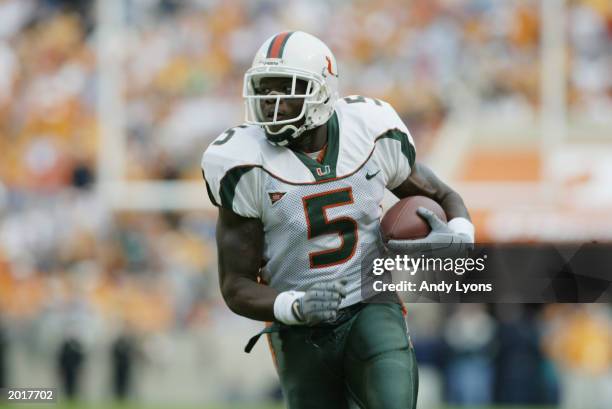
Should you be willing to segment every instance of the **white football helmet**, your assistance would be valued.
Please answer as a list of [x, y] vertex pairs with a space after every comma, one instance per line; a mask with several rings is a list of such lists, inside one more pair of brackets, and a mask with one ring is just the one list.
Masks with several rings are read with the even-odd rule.
[[[251, 67], [246, 73], [244, 78], [243, 95], [246, 107], [246, 123], [263, 126], [269, 141], [275, 145], [284, 146], [301, 135], [305, 130], [312, 129], [325, 123], [334, 112], [334, 104], [338, 98], [338, 72], [335, 57], [324, 43], [312, 35], [300, 31], [278, 33], [265, 41], [256, 54]], [[261, 79], [266, 77], [285, 77], [292, 78], [291, 94], [271, 93], [267, 95], [256, 94]], [[280, 100], [285, 98], [297, 98], [305, 100], [300, 114], [293, 118], [277, 120]], [[275, 111], [271, 121], [264, 117], [260, 104], [263, 99], [275, 99]], [[295, 94], [297, 79], [307, 81], [307, 88], [305, 94]], [[285, 125], [275, 132], [270, 129], [270, 125]], [[304, 123], [299, 127], [294, 124], [305, 117]]]

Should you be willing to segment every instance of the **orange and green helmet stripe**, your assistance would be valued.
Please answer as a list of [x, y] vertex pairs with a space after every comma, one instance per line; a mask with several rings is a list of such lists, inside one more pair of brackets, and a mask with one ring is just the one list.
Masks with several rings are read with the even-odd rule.
[[288, 39], [294, 32], [284, 32], [276, 35], [272, 40], [269, 45], [267, 53], [266, 58], [282, 58], [283, 52]]

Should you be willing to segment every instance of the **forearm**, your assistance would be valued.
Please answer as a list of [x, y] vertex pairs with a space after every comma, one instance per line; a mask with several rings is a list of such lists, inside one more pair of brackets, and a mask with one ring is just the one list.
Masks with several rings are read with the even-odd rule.
[[461, 217], [470, 220], [469, 213], [460, 195], [442, 181], [427, 167], [417, 162], [413, 171], [406, 181], [392, 191], [398, 198], [401, 198], [418, 195], [422, 195], [430, 198], [438, 203], [446, 213], [448, 221], [454, 218]]
[[220, 287], [223, 298], [230, 309], [237, 314], [251, 319], [263, 321], [274, 321], [274, 303], [278, 293], [274, 288], [258, 283], [259, 268], [263, 265], [263, 227], [260, 220], [256, 219], [245, 218], [225, 209], [220, 209], [217, 227], [217, 243]]
[[265, 321], [272, 321], [275, 319], [274, 314], [274, 303], [278, 293], [276, 290], [266, 285], [260, 284], [246, 277], [237, 277], [222, 284], [221, 289], [224, 300], [230, 309], [237, 314], [254, 320]]
[[440, 197], [438, 202], [445, 212], [449, 221], [457, 217], [461, 217], [471, 221], [471, 219], [468, 211], [463, 200], [459, 194], [449, 188], [447, 192], [446, 192]]

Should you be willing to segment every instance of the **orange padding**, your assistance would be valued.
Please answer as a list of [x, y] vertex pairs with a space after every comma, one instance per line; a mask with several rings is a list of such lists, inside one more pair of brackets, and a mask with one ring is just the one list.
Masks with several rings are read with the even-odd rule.
[[538, 150], [509, 150], [505, 151], [497, 150], [482, 150], [475, 150], [467, 154], [461, 174], [460, 179], [464, 181], [538, 181], [541, 177], [541, 159]]

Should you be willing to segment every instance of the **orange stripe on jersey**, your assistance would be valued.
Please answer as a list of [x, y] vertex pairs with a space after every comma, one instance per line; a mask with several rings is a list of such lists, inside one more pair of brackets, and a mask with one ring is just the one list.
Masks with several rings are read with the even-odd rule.
[[[279, 372], [278, 360], [274, 349], [272, 343], [271, 334], [267, 333], [266, 336], [268, 345], [271, 355], [273, 363], [277, 371], [278, 374]], [[266, 322], [266, 328], [271, 326], [273, 324], [270, 322]]]
[[289, 37], [294, 32], [284, 32], [279, 34], [272, 40], [268, 49], [266, 58], [282, 58], [283, 51], [286, 43]]
[[[278, 373], [278, 362], [276, 354], [272, 344], [271, 336], [272, 335], [268, 333], [266, 336], [268, 345], [271, 355], [273, 363]], [[258, 283], [262, 284], [267, 286], [268, 284], [262, 277], [258, 275], [257, 278]], [[265, 322], [265, 328], [270, 328], [268, 327], [272, 326], [272, 322]]]

